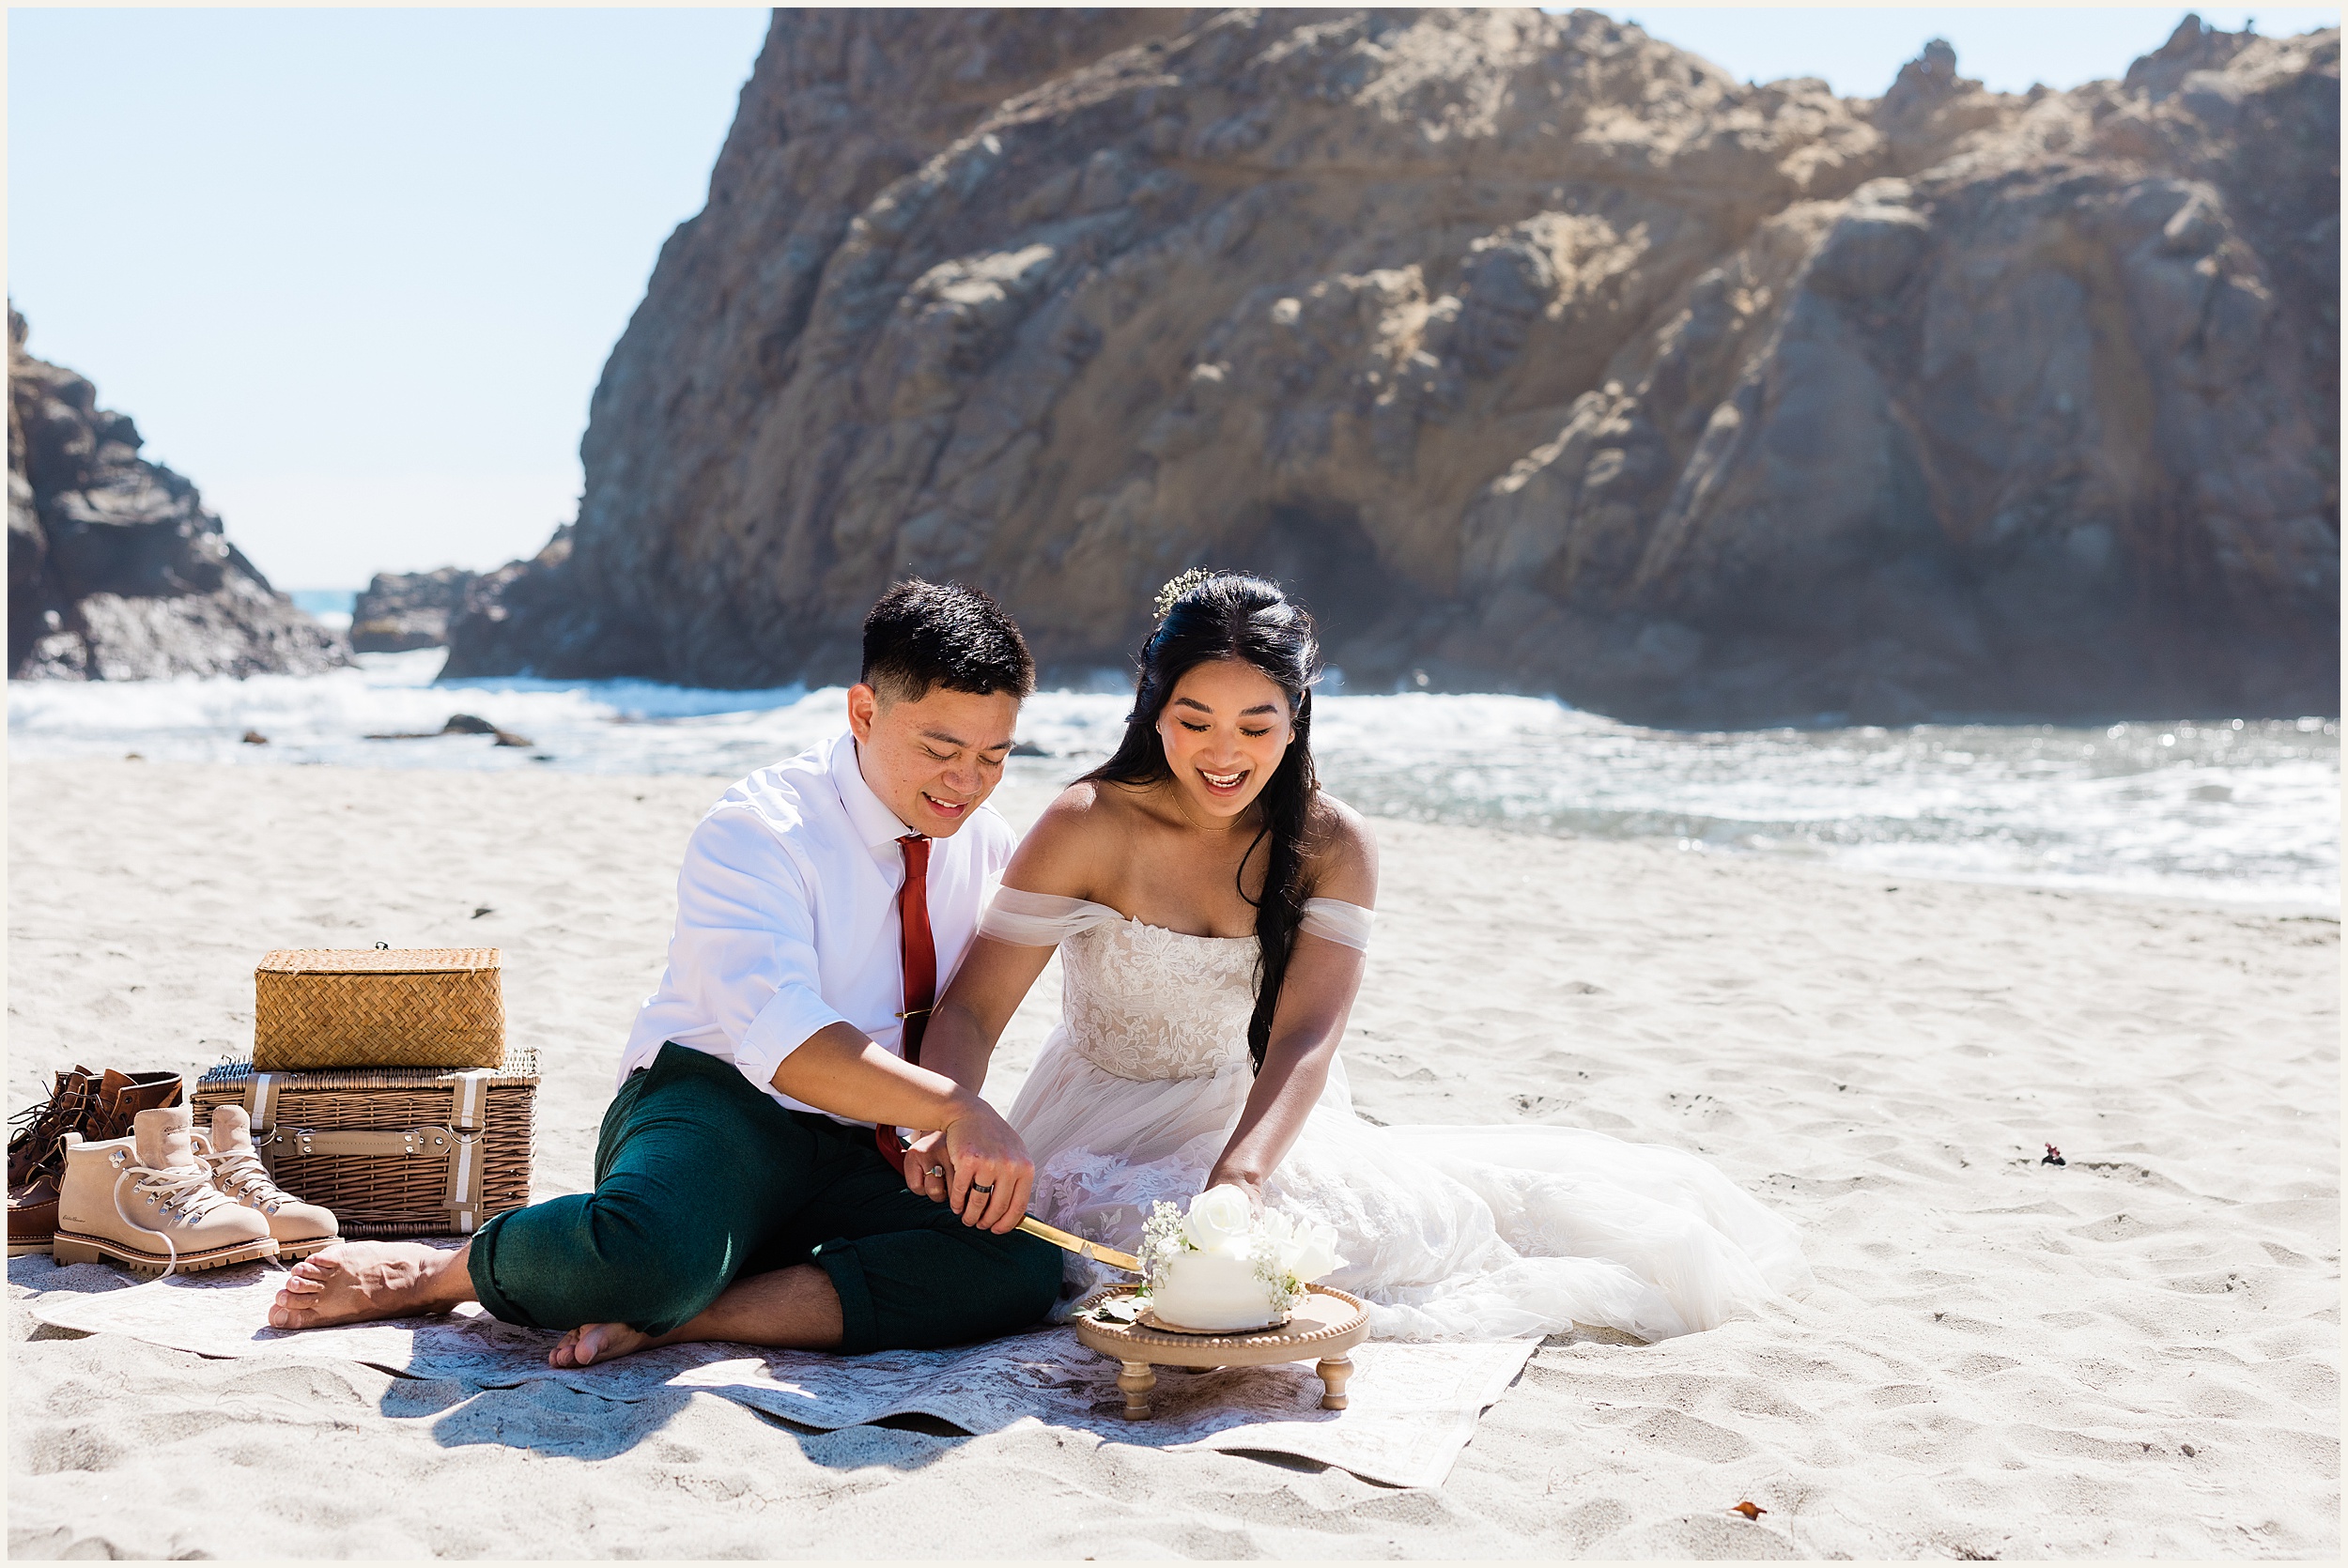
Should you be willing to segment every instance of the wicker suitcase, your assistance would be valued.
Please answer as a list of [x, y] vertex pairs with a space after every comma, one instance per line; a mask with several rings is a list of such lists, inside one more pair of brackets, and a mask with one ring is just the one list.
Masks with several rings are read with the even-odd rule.
[[202, 1075], [193, 1099], [198, 1126], [206, 1125], [215, 1105], [240, 1102], [251, 1116], [255, 1145], [277, 1183], [297, 1197], [331, 1208], [345, 1237], [470, 1234], [490, 1216], [529, 1203], [534, 1097], [538, 1080], [535, 1053], [517, 1049], [496, 1068], [453, 1071], [395, 1068], [266, 1072], [244, 1063], [224, 1063]]
[[258, 1070], [384, 1067], [483, 1068], [498, 1067], [505, 1055], [498, 949], [393, 949], [380, 945], [371, 950], [308, 949], [270, 951], [256, 967], [254, 1063]]

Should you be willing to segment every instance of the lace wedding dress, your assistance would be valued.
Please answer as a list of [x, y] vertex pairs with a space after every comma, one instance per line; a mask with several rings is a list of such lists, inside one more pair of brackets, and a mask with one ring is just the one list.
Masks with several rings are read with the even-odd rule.
[[[1373, 1336], [1410, 1339], [1493, 1339], [1562, 1332], [1574, 1324], [1610, 1328], [1650, 1341], [1709, 1327], [1810, 1283], [1795, 1229], [1691, 1153], [1555, 1125], [1379, 1127], [1355, 1115], [1340, 1059], [1299, 1138], [1265, 1184], [1266, 1200], [1335, 1227], [1345, 1266], [1323, 1281], [1370, 1301]], [[1049, 1223], [1132, 1251], [1154, 1200], [1183, 1204], [1199, 1190], [1233, 1130], [1253, 1081], [1245, 1036], [1256, 991], [1257, 940], [1201, 937], [1147, 925], [1103, 905], [1003, 887], [981, 922], [981, 933], [1010, 944], [1059, 946], [1064, 973], [1064, 1022], [1049, 1037], [1009, 1116], [1037, 1164], [1033, 1210]], [[1307, 902], [1305, 930], [1366, 948], [1370, 912], [1333, 899]], [[1060, 1314], [1088, 1291], [1126, 1276], [1071, 1256]]]

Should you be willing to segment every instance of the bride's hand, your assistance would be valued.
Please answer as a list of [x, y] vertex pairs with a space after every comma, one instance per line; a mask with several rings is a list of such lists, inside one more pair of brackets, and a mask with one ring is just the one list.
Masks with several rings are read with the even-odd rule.
[[1014, 1229], [1026, 1213], [1033, 1183], [1033, 1165], [1021, 1139], [999, 1114], [974, 1097], [969, 1110], [947, 1125], [942, 1133], [949, 1188], [945, 1202], [969, 1225], [1001, 1235]]
[[932, 1131], [914, 1139], [903, 1156], [904, 1176], [908, 1189], [935, 1202], [946, 1202], [950, 1164], [945, 1150], [945, 1134], [941, 1131]]
[[1214, 1187], [1227, 1185], [1238, 1188], [1247, 1198], [1253, 1210], [1260, 1214], [1267, 1205], [1260, 1179], [1253, 1176], [1232, 1172], [1219, 1165], [1210, 1173], [1202, 1191], [1212, 1191]]

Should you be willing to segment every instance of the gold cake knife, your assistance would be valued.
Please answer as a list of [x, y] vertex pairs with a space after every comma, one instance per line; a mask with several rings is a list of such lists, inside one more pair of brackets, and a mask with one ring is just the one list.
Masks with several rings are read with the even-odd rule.
[[1023, 1218], [1017, 1229], [1043, 1239], [1062, 1249], [1138, 1275], [1143, 1271], [1139, 1259], [1135, 1255], [1110, 1248], [1056, 1228], [1029, 1215]]
[[[1015, 1229], [1037, 1237], [1059, 1248], [1138, 1275], [1144, 1272], [1139, 1260], [1135, 1255], [1110, 1248], [1056, 1228], [1027, 1214]], [[900, 1130], [896, 1138], [901, 1150], [910, 1148], [910, 1143]]]

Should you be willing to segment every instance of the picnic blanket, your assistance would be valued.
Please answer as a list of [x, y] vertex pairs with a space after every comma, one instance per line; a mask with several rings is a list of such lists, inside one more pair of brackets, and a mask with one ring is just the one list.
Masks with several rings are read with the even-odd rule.
[[258, 1264], [88, 1293], [51, 1288], [30, 1306], [37, 1321], [81, 1333], [116, 1333], [207, 1357], [356, 1360], [403, 1376], [454, 1378], [484, 1388], [508, 1388], [543, 1378], [609, 1400], [637, 1402], [663, 1390], [708, 1391], [811, 1429], [831, 1430], [899, 1415], [924, 1414], [976, 1434], [1027, 1422], [1088, 1431], [1110, 1441], [1155, 1448], [1248, 1451], [1286, 1454], [1341, 1468], [1368, 1480], [1399, 1486], [1440, 1485], [1472, 1435], [1478, 1417], [1512, 1381], [1535, 1346], [1531, 1341], [1476, 1344], [1366, 1343], [1353, 1351], [1347, 1411], [1323, 1411], [1311, 1362], [1197, 1372], [1160, 1368], [1151, 1421], [1126, 1422], [1114, 1362], [1086, 1349], [1068, 1328], [1049, 1328], [966, 1347], [846, 1357], [714, 1344], [670, 1346], [583, 1369], [554, 1369], [545, 1359], [558, 1335], [507, 1325], [471, 1305], [454, 1314], [291, 1332], [268, 1328], [267, 1310], [283, 1276], [276, 1268]]

